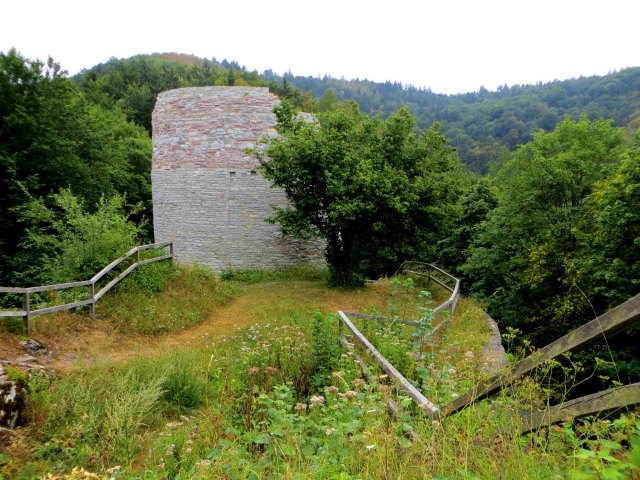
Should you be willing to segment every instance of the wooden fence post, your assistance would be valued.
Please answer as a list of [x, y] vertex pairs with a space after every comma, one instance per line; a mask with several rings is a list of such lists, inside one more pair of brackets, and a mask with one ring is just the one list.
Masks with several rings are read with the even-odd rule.
[[170, 252], [171, 258], [171, 263], [173, 264], [175, 260], [174, 257], [174, 244], [172, 241], [169, 245]]
[[95, 317], [95, 282], [93, 282], [89, 284], [89, 297], [91, 302], [89, 306], [89, 309], [90, 317], [93, 318]]
[[26, 314], [23, 317], [23, 328], [25, 336], [29, 336], [30, 330], [29, 320], [30, 312], [30, 306], [29, 291], [22, 293], [22, 307]]

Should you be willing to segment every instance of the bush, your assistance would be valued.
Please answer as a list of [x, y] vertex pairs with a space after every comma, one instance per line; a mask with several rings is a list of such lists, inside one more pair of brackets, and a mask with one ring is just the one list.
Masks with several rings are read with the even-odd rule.
[[26, 274], [46, 283], [59, 283], [86, 280], [137, 244], [140, 228], [130, 221], [125, 211], [125, 198], [117, 194], [109, 198], [101, 198], [93, 213], [87, 211], [80, 199], [72, 194], [70, 190], [63, 190], [52, 196], [54, 207], [48, 207], [43, 200], [33, 200], [24, 216], [32, 225], [23, 246], [38, 249], [41, 253], [41, 265], [36, 266]]

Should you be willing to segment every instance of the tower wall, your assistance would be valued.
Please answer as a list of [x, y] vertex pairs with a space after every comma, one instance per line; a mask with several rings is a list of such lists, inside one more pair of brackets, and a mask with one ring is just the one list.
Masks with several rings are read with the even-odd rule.
[[253, 155], [245, 153], [245, 149], [255, 147], [257, 140], [264, 134], [275, 134], [276, 119], [272, 110], [279, 100], [265, 88], [243, 87], [198, 87], [173, 90], [159, 94], [153, 114], [153, 156], [152, 175], [155, 242], [173, 241], [177, 261], [185, 263], [199, 262], [217, 271], [225, 269], [263, 268], [322, 262], [322, 245], [318, 242], [306, 242], [282, 236], [277, 225], [266, 224], [264, 219], [272, 213], [272, 205], [287, 206], [287, 200], [283, 191], [274, 187], [257, 172], [258, 162]]

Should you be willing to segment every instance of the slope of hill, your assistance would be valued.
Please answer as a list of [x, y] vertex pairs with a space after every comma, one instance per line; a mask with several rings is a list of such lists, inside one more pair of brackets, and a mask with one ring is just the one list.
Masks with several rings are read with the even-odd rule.
[[310, 92], [316, 97], [322, 96], [327, 89], [332, 89], [338, 100], [355, 99], [366, 113], [388, 115], [402, 106], [407, 105], [416, 117], [421, 128], [425, 128], [436, 121], [441, 123], [443, 132], [459, 151], [463, 162], [473, 170], [485, 173], [491, 161], [500, 159], [500, 150], [505, 147], [512, 151], [517, 145], [531, 141], [531, 133], [539, 129], [550, 131], [567, 115], [577, 118], [583, 111], [592, 119], [600, 118], [613, 119], [617, 126], [637, 127], [640, 121], [640, 67], [627, 69], [604, 76], [594, 76], [534, 85], [502, 86], [495, 92], [482, 89], [476, 92], [454, 95], [444, 95], [398, 83], [377, 83], [365, 80], [348, 80], [325, 77], [321, 78], [301, 77], [287, 74], [283, 78], [266, 71], [262, 77], [275, 82], [286, 81], [296, 88]]
[[280, 76], [269, 70], [261, 73], [250, 71], [234, 61], [201, 59], [192, 55], [172, 53], [140, 55], [126, 59], [114, 59], [79, 73], [74, 79], [87, 93], [90, 98], [104, 106], [120, 105], [130, 119], [150, 130], [150, 117], [157, 93], [169, 89], [188, 86], [219, 85], [244, 85], [267, 86], [279, 96], [289, 98], [301, 109], [312, 112], [318, 108], [317, 100], [331, 90], [338, 101], [355, 100], [362, 110], [370, 114], [387, 116], [406, 104], [417, 118], [420, 128], [425, 129], [434, 122], [441, 122], [443, 132], [460, 153], [461, 160], [473, 171], [486, 174], [491, 162], [501, 162], [505, 152], [531, 140], [531, 133], [539, 129], [551, 130], [567, 115], [577, 118], [583, 112], [591, 118], [613, 119], [616, 125], [634, 127], [640, 125], [640, 67], [630, 68], [602, 76], [594, 76], [534, 85], [503, 86], [496, 91], [481, 90], [464, 94], [446, 95], [393, 82], [376, 83], [371, 81], [297, 76], [291, 73]]

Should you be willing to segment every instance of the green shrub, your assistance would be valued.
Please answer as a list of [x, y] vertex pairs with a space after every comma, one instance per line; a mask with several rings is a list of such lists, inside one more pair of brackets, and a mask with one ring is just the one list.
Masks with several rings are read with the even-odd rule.
[[142, 228], [129, 221], [129, 215], [125, 211], [125, 198], [117, 194], [109, 198], [101, 198], [93, 212], [88, 211], [82, 201], [68, 190], [64, 189], [52, 196], [54, 207], [48, 207], [43, 200], [33, 200], [25, 214], [33, 226], [28, 231], [27, 239], [22, 245], [41, 252], [41, 263], [29, 274], [46, 283], [56, 283], [86, 280], [114, 260], [136, 245]]
[[198, 408], [205, 403], [206, 389], [208, 380], [205, 373], [199, 364], [195, 360], [192, 355], [177, 355], [172, 355], [166, 360], [162, 362], [164, 366], [164, 378], [162, 384], [163, 393], [162, 396], [165, 401], [173, 407], [180, 411], [191, 410]]

